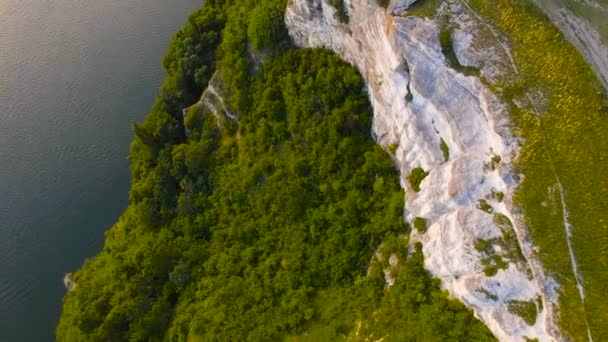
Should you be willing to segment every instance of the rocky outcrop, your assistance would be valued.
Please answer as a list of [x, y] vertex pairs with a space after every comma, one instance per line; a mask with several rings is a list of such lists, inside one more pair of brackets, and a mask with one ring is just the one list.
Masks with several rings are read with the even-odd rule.
[[[378, 6], [375, 0], [344, 0], [350, 19], [348, 25], [339, 21], [335, 9], [324, 0], [291, 0], [288, 5], [285, 21], [293, 41], [300, 47], [324, 47], [330, 49], [358, 68], [365, 80], [374, 112], [373, 133], [378, 143], [384, 146], [397, 145], [395, 157], [406, 193], [406, 217], [411, 223], [417, 216], [426, 219], [428, 229], [423, 233], [412, 231], [411, 240], [422, 242], [427, 270], [441, 280], [444, 288], [474, 310], [498, 338], [505, 340], [522, 340], [535, 337], [543, 341], [557, 339], [554, 314], [554, 282], [545, 276], [539, 264], [534, 261], [525, 230], [512, 207], [511, 196], [518, 183], [509, 165], [517, 153], [518, 142], [509, 132], [509, 117], [502, 103], [484, 84], [510, 71], [509, 54], [497, 36], [492, 46], [482, 46], [475, 34], [486, 30], [469, 10], [451, 1], [444, 2], [440, 10], [456, 28], [451, 34], [454, 52], [461, 65], [478, 67], [484, 81], [451, 68], [439, 40], [441, 26], [439, 21], [402, 15], [390, 10], [404, 2], [393, 1], [386, 10]], [[430, 173], [420, 184], [420, 192], [415, 192], [407, 179], [413, 169], [419, 167]], [[523, 319], [516, 308], [523, 305], [538, 312], [536, 320]]]
[[237, 120], [236, 112], [230, 107], [227, 101], [225, 101], [227, 91], [225, 89], [224, 83], [220, 73], [216, 72], [212, 77], [201, 97], [200, 101], [202, 104], [203, 110], [211, 112], [218, 120], [219, 123], [224, 116], [232, 120]]
[[210, 114], [214, 116], [219, 127], [226, 120], [237, 121], [238, 117], [236, 113], [231, 107], [227, 98], [229, 98], [228, 92], [225, 88], [224, 82], [220, 72], [216, 71], [211, 78], [200, 98], [199, 101], [189, 107], [182, 110], [183, 119], [185, 123], [185, 134], [190, 135], [192, 127], [188, 127], [188, 115], [194, 111], [193, 114], [202, 116]]
[[71, 279], [72, 273], [68, 273], [64, 276], [63, 280], [64, 286], [68, 291], [74, 291], [76, 287], [76, 283]]

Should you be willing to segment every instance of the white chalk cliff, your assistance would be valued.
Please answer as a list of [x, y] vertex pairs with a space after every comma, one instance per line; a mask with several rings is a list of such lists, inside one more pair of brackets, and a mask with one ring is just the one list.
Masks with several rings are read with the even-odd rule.
[[[343, 0], [350, 18], [349, 23], [342, 23], [333, 7], [325, 0], [289, 0], [285, 20], [290, 36], [299, 47], [326, 47], [359, 69], [365, 80], [374, 112], [373, 131], [378, 143], [386, 147], [394, 144], [398, 146], [394, 156], [401, 174], [402, 185], [406, 190], [405, 218], [410, 222], [419, 217], [426, 218], [428, 229], [423, 233], [412, 230], [411, 242], [420, 241], [423, 245], [426, 268], [439, 279], [452, 296], [471, 308], [499, 339], [513, 341], [537, 338], [542, 341], [561, 339], [556, 326], [554, 282], [544, 275], [542, 268], [532, 257], [532, 250], [526, 230], [512, 205], [512, 195], [517, 185], [516, 176], [509, 166], [518, 153], [518, 141], [509, 132], [509, 116], [500, 100], [485, 85], [513, 71], [509, 51], [493, 31], [462, 2], [445, 0], [440, 10], [454, 28], [452, 35], [454, 50], [461, 64], [479, 67], [481, 77], [467, 76], [449, 67], [439, 41], [440, 23], [436, 20], [408, 16], [406, 10], [412, 0], [392, 1], [387, 10], [378, 6], [375, 0]], [[406, 178], [417, 166], [431, 173], [421, 183], [419, 192], [414, 192]], [[538, 314], [534, 322], [527, 321], [513, 312], [519, 302], [535, 306]], [[481, 32], [495, 38], [495, 44], [481, 48], [477, 36]], [[507, 263], [495, 273], [485, 274], [483, 270], [498, 259]], [[445, 160], [440, 144], [442, 138], [449, 148], [449, 160]]]

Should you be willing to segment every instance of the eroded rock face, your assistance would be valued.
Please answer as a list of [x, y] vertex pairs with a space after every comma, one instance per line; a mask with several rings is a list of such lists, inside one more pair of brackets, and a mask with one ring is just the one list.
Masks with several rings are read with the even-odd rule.
[[238, 120], [234, 110], [229, 105], [225, 99], [227, 98], [223, 80], [221, 75], [219, 72], [215, 72], [208, 84], [200, 99], [203, 111], [210, 111], [217, 119], [219, 123], [224, 116], [232, 120]]
[[235, 111], [231, 107], [228, 100], [229, 96], [225, 88], [224, 81], [220, 72], [216, 71], [213, 75], [208, 83], [207, 87], [203, 92], [198, 102], [189, 107], [183, 109], [182, 112], [183, 119], [185, 123], [185, 135], [188, 136], [191, 132], [187, 124], [187, 117], [190, 110], [193, 109], [198, 111], [200, 115], [213, 115], [219, 127], [226, 120], [238, 121], [238, 117]]
[[[555, 299], [554, 284], [531, 257], [531, 247], [527, 241], [526, 232], [512, 211], [511, 196], [517, 184], [509, 166], [517, 152], [518, 141], [509, 134], [508, 115], [499, 99], [476, 77], [466, 76], [449, 67], [439, 42], [440, 26], [435, 20], [396, 15], [389, 10], [402, 1], [391, 3], [388, 11], [378, 6], [375, 0], [344, 0], [351, 20], [347, 25], [337, 19], [336, 10], [323, 0], [291, 0], [288, 6], [285, 19], [291, 38], [300, 47], [327, 47], [358, 68], [365, 79], [374, 113], [373, 132], [379, 144], [386, 146], [398, 144], [395, 157], [407, 195], [405, 211], [407, 220], [411, 222], [416, 217], [426, 218], [428, 228], [425, 233], [412, 232], [411, 240], [423, 242], [426, 268], [441, 280], [444, 288], [474, 310], [498, 338], [505, 340], [523, 340], [527, 337], [544, 341], [558, 338], [553, 314]], [[493, 48], [476, 49], [475, 32], [475, 17], [454, 2], [444, 2], [441, 11], [459, 26], [452, 34], [454, 51], [462, 65], [481, 66], [480, 74], [491, 80], [509, 69], [508, 51], [502, 51], [499, 41]], [[509, 309], [517, 302], [536, 306], [539, 313], [534, 323], [528, 323]], [[416, 166], [431, 173], [421, 182], [420, 192], [414, 192], [406, 178]], [[445, 160], [441, 145], [442, 139], [449, 149], [449, 159]]]
[[388, 10], [391, 14], [396, 15], [400, 15], [404, 13], [409, 9], [411, 5], [415, 3], [418, 0], [394, 0], [396, 1], [391, 1]]

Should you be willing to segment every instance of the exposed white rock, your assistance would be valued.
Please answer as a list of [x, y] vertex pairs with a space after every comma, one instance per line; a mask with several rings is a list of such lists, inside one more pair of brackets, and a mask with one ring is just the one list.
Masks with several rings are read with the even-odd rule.
[[72, 273], [66, 273], [63, 279], [64, 287], [69, 291], [71, 291], [75, 290], [76, 286], [76, 283], [71, 279]]
[[220, 73], [219, 72], [215, 72], [209, 82], [207, 87], [201, 96], [200, 101], [203, 113], [210, 112], [216, 117], [218, 124], [226, 117], [232, 120], [237, 120], [238, 118], [234, 111], [224, 99], [227, 98], [226, 91], [224, 88], [224, 83]]
[[[398, 269], [399, 265], [399, 260], [396, 254], [392, 253], [388, 259], [388, 266], [383, 269], [384, 277], [385, 277], [386, 285], [389, 287], [393, 285], [395, 281], [394, 274]], [[377, 251], [375, 255], [376, 260], [382, 263], [384, 260], [384, 256], [381, 252]], [[368, 274], [370, 270], [368, 268], [367, 272]], [[374, 260], [371, 261], [374, 262]]]
[[[205, 115], [210, 114], [214, 116], [218, 126], [221, 126], [223, 121], [227, 119], [235, 121], [239, 119], [235, 111], [231, 108], [229, 103], [226, 99], [229, 97], [227, 92], [220, 72], [216, 71], [209, 81], [207, 87], [203, 92], [198, 102], [194, 103], [189, 107], [182, 109], [182, 114], [184, 122], [188, 122], [187, 117], [191, 109], [199, 110], [201, 115]], [[185, 134], [188, 135], [191, 133], [189, 128], [185, 126]]]
[[[343, 24], [337, 19], [336, 10], [323, 0], [290, 0], [285, 19], [291, 37], [296, 44], [303, 47], [324, 47], [330, 49], [358, 68], [365, 79], [374, 113], [373, 133], [380, 145], [399, 144], [395, 156], [401, 174], [402, 186], [407, 190], [406, 217], [411, 222], [416, 216], [427, 219], [428, 229], [424, 234], [412, 231], [411, 240], [422, 242], [427, 270], [442, 281], [443, 287], [474, 310], [499, 339], [520, 341], [530, 337], [545, 341], [559, 338], [554, 319], [554, 282], [543, 274], [541, 267], [532, 258], [532, 248], [526, 236], [526, 231], [512, 211], [511, 196], [517, 184], [509, 166], [517, 152], [518, 141], [509, 134], [509, 118], [501, 102], [478, 78], [465, 76], [448, 67], [439, 43], [439, 25], [431, 19], [395, 16], [377, 5], [375, 0], [355, 0], [345, 1], [350, 18], [349, 24]], [[453, 36], [456, 55], [466, 64], [483, 67], [482, 75], [496, 75], [509, 66], [505, 60], [508, 53], [498, 41], [492, 50], [476, 50], [475, 33], [485, 28], [473, 29], [475, 17], [465, 13], [467, 8], [447, 9], [450, 20], [460, 25]], [[501, 244], [493, 244], [492, 251], [509, 262], [507, 268], [500, 270], [493, 276], [486, 276], [483, 271], [484, 252], [476, 250], [475, 243], [479, 240], [501, 239], [504, 233], [492, 215], [477, 208], [482, 198], [493, 207], [493, 213], [500, 213], [512, 221], [525, 258], [516, 261]], [[539, 297], [543, 304], [535, 324], [531, 326], [508, 310], [510, 300], [536, 302]], [[416, 166], [431, 172], [421, 183], [421, 192], [411, 190], [407, 177]], [[450, 157], [446, 162], [440, 147], [441, 138], [448, 144]], [[504, 192], [504, 201], [499, 201], [490, 194]], [[491, 162], [492, 156], [500, 156], [501, 162]]]

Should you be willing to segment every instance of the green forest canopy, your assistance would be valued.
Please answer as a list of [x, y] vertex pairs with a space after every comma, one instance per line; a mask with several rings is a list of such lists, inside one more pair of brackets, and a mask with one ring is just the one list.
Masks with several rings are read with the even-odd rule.
[[[255, 6], [285, 9], [285, 1], [208, 1], [175, 36], [163, 61], [168, 74], [154, 106], [143, 123], [134, 125], [135, 136], [129, 156], [133, 181], [128, 208], [114, 227], [107, 232], [104, 249], [72, 276], [77, 288], [67, 293], [56, 335], [58, 341], [119, 341], [334, 340], [346, 337], [384, 336], [388, 340], [494, 340], [488, 329], [462, 304], [449, 298], [424, 269], [420, 244], [409, 256], [403, 218], [403, 195], [391, 158], [370, 138], [371, 110], [359, 73], [327, 51], [291, 49], [280, 16], [267, 16]], [[195, 112], [198, 117], [188, 121], [190, 135], [183, 134], [182, 109], [194, 103], [216, 70], [229, 90], [231, 106], [238, 112], [238, 123]], [[389, 269], [395, 279], [393, 287], [387, 288], [384, 269]], [[264, 56], [263, 66], [254, 68], [253, 52]], [[389, 268], [387, 258], [394, 253], [400, 265]], [[373, 257], [378, 248], [384, 258]]]

